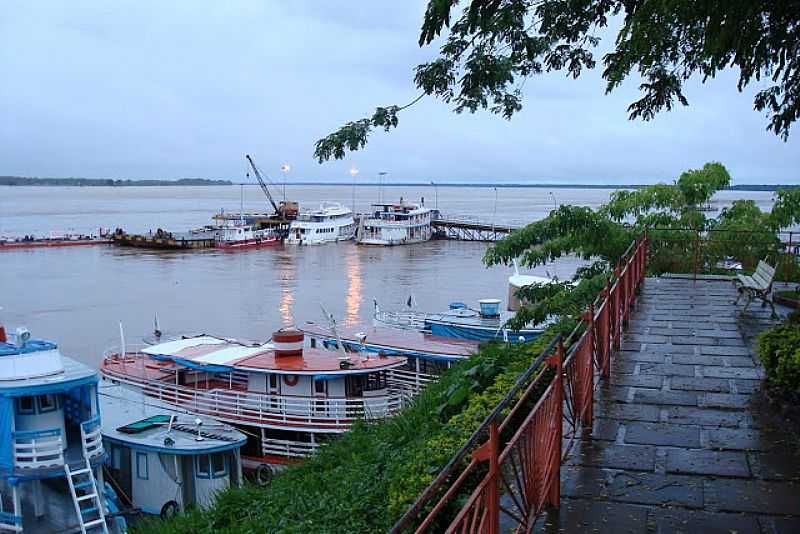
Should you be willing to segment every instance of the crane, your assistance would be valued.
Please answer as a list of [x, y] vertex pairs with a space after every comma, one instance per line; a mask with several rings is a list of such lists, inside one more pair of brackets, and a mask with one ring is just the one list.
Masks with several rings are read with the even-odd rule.
[[276, 203], [273, 198], [266, 183], [265, 182], [259, 170], [250, 155], [246, 153], [246, 157], [257, 179], [262, 190], [267, 197], [274, 210], [276, 214], [282, 214], [282, 211]]

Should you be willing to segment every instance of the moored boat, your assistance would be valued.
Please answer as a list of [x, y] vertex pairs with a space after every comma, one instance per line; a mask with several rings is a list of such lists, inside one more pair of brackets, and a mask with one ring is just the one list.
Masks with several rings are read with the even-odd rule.
[[331, 331], [313, 323], [307, 323], [302, 327], [311, 348], [320, 346], [332, 350], [339, 350], [340, 343], [347, 353], [367, 353], [406, 357], [406, 364], [392, 371], [394, 380], [408, 389], [410, 394], [415, 395], [427, 384], [438, 379], [439, 374], [454, 364], [476, 354], [479, 346], [478, 342], [435, 336], [421, 332], [376, 326], [370, 326]]
[[104, 444], [109, 456], [108, 467], [109, 480], [118, 490], [118, 495], [126, 500], [126, 505], [146, 513], [167, 517], [192, 507], [206, 508], [212, 504], [217, 492], [241, 483], [242, 476], [239, 450], [246, 442], [246, 436], [232, 427], [205, 416], [197, 416], [153, 398], [144, 398], [143, 394], [104, 379], [99, 387], [99, 401], [103, 416], [101, 431]]
[[[0, 499], [10, 496], [11, 509], [0, 508], [0, 530], [19, 532], [43, 527], [50, 531], [77, 528], [84, 532], [89, 528], [109, 532], [109, 528], [124, 528], [124, 521], [118, 523], [107, 519], [108, 505], [104, 490], [102, 464], [106, 458], [100, 431], [101, 420], [97, 391], [98, 376], [94, 370], [62, 354], [55, 343], [31, 338], [30, 332], [20, 327], [14, 335], [8, 337], [0, 324], [0, 494]], [[68, 490], [56, 493], [44, 480], [62, 478]]]
[[289, 244], [306, 245], [340, 241], [353, 239], [356, 228], [352, 211], [348, 208], [339, 203], [331, 202], [323, 202], [318, 209], [309, 211], [301, 211], [290, 225], [288, 235], [285, 242]]
[[279, 233], [271, 229], [257, 229], [252, 225], [241, 223], [223, 226], [218, 232], [215, 243], [215, 247], [225, 250], [237, 250], [257, 248], [276, 245], [280, 243], [281, 237]]
[[428, 241], [433, 237], [433, 231], [432, 222], [437, 212], [424, 206], [424, 203], [407, 203], [401, 198], [400, 203], [389, 203], [373, 204], [374, 212], [369, 216], [361, 219], [355, 239], [358, 244], [387, 246], [413, 244]]
[[205, 335], [181, 339], [125, 351], [113, 351], [105, 356], [101, 369], [105, 377], [141, 390], [145, 394], [194, 413], [207, 415], [236, 426], [248, 433], [248, 441], [242, 450], [243, 467], [255, 472], [256, 481], [267, 482], [274, 467], [297, 461], [314, 452], [326, 438], [348, 430], [356, 420], [388, 417], [399, 410], [409, 398], [407, 392], [396, 384], [391, 371], [405, 365], [407, 359], [400, 357], [346, 354], [342, 355], [319, 348], [304, 348], [304, 333], [286, 328], [273, 334], [273, 343], [247, 343]]

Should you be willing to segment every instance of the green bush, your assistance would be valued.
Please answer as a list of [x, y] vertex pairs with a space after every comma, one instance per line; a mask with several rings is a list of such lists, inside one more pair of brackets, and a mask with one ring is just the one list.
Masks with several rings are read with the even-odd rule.
[[761, 334], [758, 339], [760, 358], [766, 370], [768, 382], [791, 393], [800, 393], [800, 326], [795, 315], [782, 325], [773, 328]]

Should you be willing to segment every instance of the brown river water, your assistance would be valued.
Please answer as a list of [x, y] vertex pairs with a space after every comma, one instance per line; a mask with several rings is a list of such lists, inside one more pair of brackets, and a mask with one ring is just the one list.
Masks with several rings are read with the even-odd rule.
[[[213, 250], [193, 252], [150, 251], [102, 246], [0, 251], [0, 322], [8, 327], [27, 326], [35, 336], [56, 341], [67, 355], [97, 366], [105, 349], [119, 343], [119, 321], [130, 344], [152, 331], [154, 314], [158, 314], [162, 330], [169, 332], [204, 332], [251, 339], [266, 339], [279, 326], [322, 320], [321, 304], [343, 324], [371, 322], [374, 299], [385, 308], [401, 307], [412, 293], [421, 310], [441, 311], [453, 300], [475, 303], [480, 298], [505, 298], [510, 267], [487, 268], [480, 262], [488, 244], [450, 241], [432, 241], [427, 243], [394, 247], [362, 247], [349, 242], [309, 247], [280, 246], [232, 253]], [[47, 235], [51, 232], [97, 232], [99, 227], [145, 232], [159, 227], [178, 232], [209, 224], [214, 212], [240, 210], [240, 186], [197, 187], [0, 187], [0, 236]], [[383, 187], [383, 199], [419, 201], [423, 196], [428, 207], [438, 206], [444, 215], [469, 215], [491, 223], [519, 225], [546, 216], [555, 203], [596, 207], [606, 201], [611, 190], [589, 189], [501, 188], [429, 187]], [[352, 204], [353, 188], [349, 186], [287, 186], [286, 197], [300, 201], [302, 206], [315, 207], [322, 199]], [[715, 197], [714, 206], [719, 208], [736, 198], [753, 198], [766, 210], [771, 203], [772, 192], [722, 192]], [[257, 186], [243, 187], [244, 210], [266, 211], [266, 200]], [[355, 190], [356, 210], [364, 213], [380, 194], [377, 187], [360, 187]], [[535, 269], [533, 273], [569, 277], [579, 262], [567, 258], [559, 264]]]

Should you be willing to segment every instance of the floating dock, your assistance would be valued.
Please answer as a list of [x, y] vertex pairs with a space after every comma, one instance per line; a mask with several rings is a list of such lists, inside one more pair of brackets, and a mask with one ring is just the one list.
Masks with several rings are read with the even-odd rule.
[[112, 239], [100, 238], [66, 239], [51, 239], [25, 239], [10, 241], [0, 241], [0, 251], [33, 248], [60, 247], [86, 246], [108, 244], [112, 243]]

